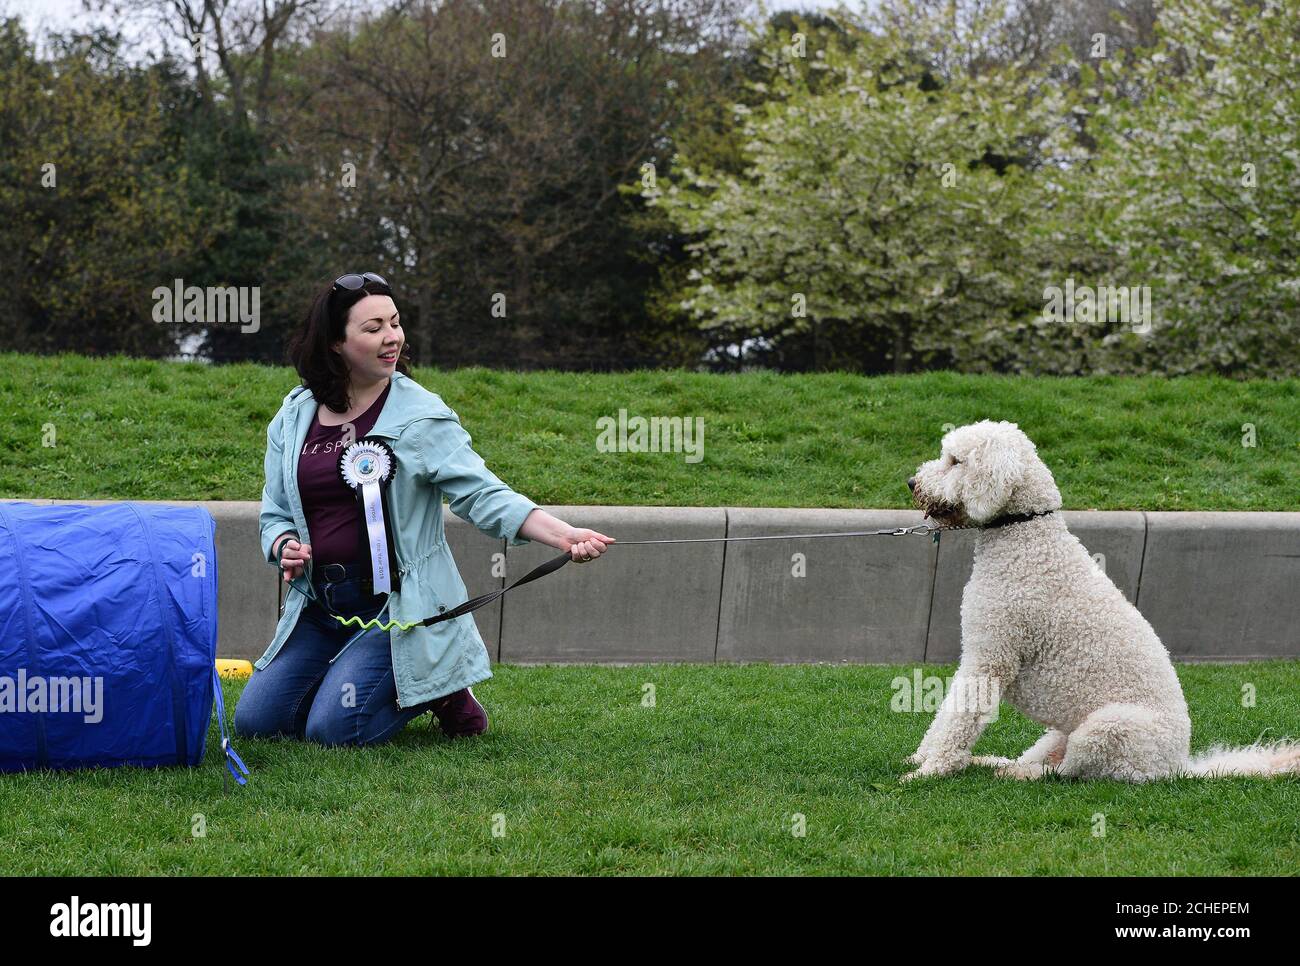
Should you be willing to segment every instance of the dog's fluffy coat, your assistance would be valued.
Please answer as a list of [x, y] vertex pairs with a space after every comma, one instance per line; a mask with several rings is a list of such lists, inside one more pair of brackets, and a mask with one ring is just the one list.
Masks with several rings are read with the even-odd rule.
[[[942, 440], [942, 456], [919, 467], [911, 485], [915, 503], [941, 526], [983, 526], [1007, 515], [1044, 514], [982, 529], [977, 538], [972, 577], [964, 589], [961, 608], [961, 663], [949, 692], [911, 762], [919, 767], [905, 778], [953, 773], [972, 763], [993, 766], [1005, 777], [1036, 778], [1052, 770], [1071, 777], [1142, 781], [1178, 775], [1269, 775], [1300, 770], [1300, 745], [1289, 741], [1237, 749], [1216, 747], [1194, 758], [1189, 755], [1191, 725], [1183, 693], [1168, 653], [1151, 626], [1068, 531], [1060, 513], [1061, 495], [1032, 443], [1014, 423], [984, 421], [952, 430]], [[971, 758], [970, 751], [996, 709], [961, 700], [976, 681], [1048, 729], [1019, 759]]]

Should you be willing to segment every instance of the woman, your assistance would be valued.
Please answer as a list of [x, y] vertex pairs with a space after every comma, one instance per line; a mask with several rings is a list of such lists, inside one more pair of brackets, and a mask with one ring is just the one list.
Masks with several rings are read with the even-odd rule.
[[[429, 626], [356, 629], [332, 617], [416, 622], [461, 603], [468, 596], [443, 534], [442, 496], [448, 496], [452, 511], [487, 534], [519, 546], [532, 540], [566, 551], [579, 563], [598, 557], [614, 539], [592, 530], [571, 527], [512, 490], [485, 467], [454, 411], [408, 376], [403, 332], [390, 288], [382, 277], [370, 272], [342, 276], [318, 294], [289, 349], [304, 384], [290, 393], [269, 427], [260, 523], [262, 551], [291, 588], [274, 637], [242, 693], [235, 715], [235, 732], [250, 736], [290, 735], [330, 745], [368, 745], [388, 740], [414, 718], [430, 710], [448, 737], [477, 736], [488, 729], [487, 715], [469, 687], [491, 676], [488, 655], [471, 614]], [[349, 444], [368, 435], [388, 443], [397, 462], [387, 493], [392, 593], [375, 593], [369, 545], [363, 541], [356, 492], [340, 477], [339, 458]]]

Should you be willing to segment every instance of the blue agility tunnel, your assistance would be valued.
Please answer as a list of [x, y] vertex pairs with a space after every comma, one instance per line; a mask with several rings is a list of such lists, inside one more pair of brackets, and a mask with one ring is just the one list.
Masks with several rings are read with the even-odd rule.
[[205, 508], [134, 503], [42, 505], [0, 502], [0, 771], [91, 767], [197, 765], [202, 761], [215, 693], [228, 767], [241, 784], [243, 767], [226, 740], [220, 685], [215, 666], [218, 626], [215, 521]]

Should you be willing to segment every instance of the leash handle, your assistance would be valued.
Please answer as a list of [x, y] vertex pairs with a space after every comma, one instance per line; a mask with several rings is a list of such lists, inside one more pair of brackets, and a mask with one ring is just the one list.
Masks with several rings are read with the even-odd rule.
[[[308, 565], [304, 565], [302, 578], [305, 582], [308, 589], [304, 590], [296, 584], [299, 578], [292, 578], [286, 582], [289, 588], [296, 590], [313, 601], [320, 602], [307, 575]], [[285, 539], [279, 545], [276, 556], [277, 568], [282, 575], [285, 573], [282, 562], [283, 555], [289, 540]], [[295, 533], [292, 539], [299, 540]]]

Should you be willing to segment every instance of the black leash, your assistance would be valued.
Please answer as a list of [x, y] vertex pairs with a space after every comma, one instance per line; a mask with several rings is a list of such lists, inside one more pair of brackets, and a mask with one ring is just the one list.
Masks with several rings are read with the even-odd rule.
[[[767, 540], [890, 535], [896, 536], [926, 533], [933, 533], [936, 541], [939, 530], [923, 525], [911, 527], [901, 527], [871, 531], [850, 531], [842, 532], [734, 537], [660, 539], [650, 540], [621, 540], [608, 545], [609, 548], [634, 545], [673, 544], [704, 542], [733, 542], [751, 540]], [[566, 552], [540, 565], [510, 585], [467, 601], [450, 610], [417, 622], [421, 625], [431, 625], [467, 614], [496, 600], [512, 589], [552, 573], [561, 568], [571, 560], [570, 553]]]
[[[713, 542], [833, 538], [885, 535], [898, 536], [928, 534], [936, 544], [941, 533], [949, 530], [990, 529], [1028, 520], [1054, 512], [1045, 511], [1033, 513], [1003, 515], [981, 526], [931, 527], [925, 524], [868, 531], [855, 531], [703, 538], [680, 538], [641, 540], [620, 540], [607, 546], [653, 545]], [[572, 559], [567, 551], [540, 565], [509, 585], [492, 592], [470, 599], [450, 610], [440, 608], [438, 614], [411, 623], [391, 621], [383, 622], [372, 620], [363, 624], [359, 618], [335, 618], [346, 624], [355, 623], [363, 628], [378, 627], [385, 630], [398, 625], [404, 630], [414, 626], [430, 626], [468, 614], [498, 599], [511, 590], [559, 570]], [[315, 593], [308, 593], [312, 599], [316, 599]], [[277, 558], [283, 554], [282, 544]], [[290, 585], [300, 590], [291, 580]]]
[[[1050, 514], [1055, 511], [1002, 515], [980, 526], [942, 527], [931, 527], [925, 524], [868, 531], [855, 531], [706, 538], [685, 538], [638, 540], [620, 540], [608, 546], [680, 544], [704, 542], [733, 542], [759, 540], [807, 539], [885, 535], [898, 536], [917, 534], [928, 534], [936, 544], [939, 539], [939, 534], [948, 530], [992, 529]], [[556, 571], [573, 559], [566, 552], [537, 567], [510, 585], [495, 591], [469, 600], [453, 609], [425, 619], [417, 623], [427, 626], [462, 616], [498, 599], [510, 590]]]
[[572, 559], [566, 552], [540, 565], [513, 583], [496, 591], [470, 599], [449, 611], [418, 621], [417, 625], [429, 626], [464, 615], [480, 608], [504, 595], [507, 591], [547, 575], [561, 568]]

